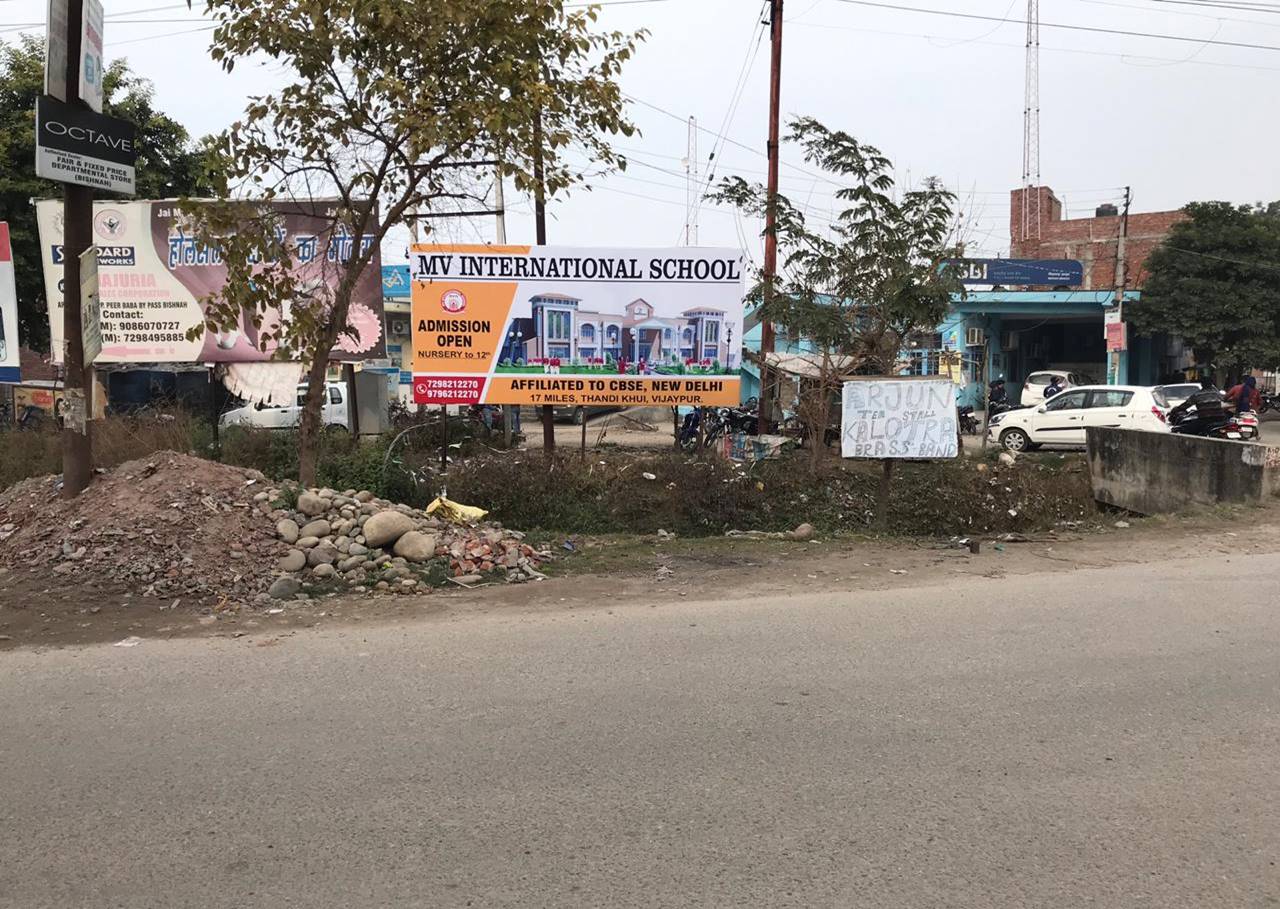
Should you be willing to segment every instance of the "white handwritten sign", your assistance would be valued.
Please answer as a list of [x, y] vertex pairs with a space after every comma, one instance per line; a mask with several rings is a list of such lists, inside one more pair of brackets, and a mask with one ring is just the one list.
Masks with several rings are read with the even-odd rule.
[[903, 459], [953, 458], [958, 456], [955, 385], [946, 377], [929, 378], [877, 378], [849, 381], [843, 384], [842, 405], [842, 456], [850, 458]]

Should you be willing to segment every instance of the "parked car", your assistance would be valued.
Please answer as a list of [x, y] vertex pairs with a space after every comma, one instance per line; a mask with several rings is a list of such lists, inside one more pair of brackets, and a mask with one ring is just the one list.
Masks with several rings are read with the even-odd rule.
[[1156, 386], [1152, 390], [1153, 396], [1157, 404], [1165, 409], [1166, 413], [1171, 409], [1182, 403], [1201, 390], [1202, 386], [1198, 383], [1178, 383]]
[[[283, 405], [248, 404], [226, 411], [220, 419], [220, 426], [244, 425], [268, 428], [290, 428], [298, 425], [301, 419], [307, 386], [303, 384], [298, 386], [295, 402]], [[346, 385], [338, 382], [328, 382], [326, 386], [321, 418], [324, 428], [349, 431], [350, 425]]]
[[1097, 385], [1096, 379], [1086, 374], [1053, 369], [1031, 373], [1023, 384], [1020, 400], [1023, 407], [1032, 407], [1043, 402], [1045, 391], [1053, 378], [1057, 378], [1060, 386], [1064, 388]]
[[607, 406], [555, 405], [553, 409], [553, 420], [568, 420], [575, 425], [581, 425], [585, 419], [603, 413], [615, 411], [620, 408]]
[[1016, 452], [1032, 450], [1046, 444], [1084, 447], [1086, 439], [1085, 431], [1088, 426], [1102, 426], [1167, 432], [1166, 411], [1155, 399], [1151, 387], [1093, 385], [1068, 389], [1038, 406], [1008, 411], [990, 418], [988, 440], [1002, 445], [1005, 449]]

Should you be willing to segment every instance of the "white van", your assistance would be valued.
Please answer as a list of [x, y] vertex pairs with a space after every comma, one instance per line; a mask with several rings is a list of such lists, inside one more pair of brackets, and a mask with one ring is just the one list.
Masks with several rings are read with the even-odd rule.
[[[220, 426], [244, 425], [268, 428], [291, 428], [300, 424], [307, 386], [299, 384], [295, 402], [285, 405], [248, 404], [228, 411], [219, 419]], [[350, 418], [345, 383], [330, 382], [326, 385], [321, 417], [322, 425], [326, 428], [350, 431]]]

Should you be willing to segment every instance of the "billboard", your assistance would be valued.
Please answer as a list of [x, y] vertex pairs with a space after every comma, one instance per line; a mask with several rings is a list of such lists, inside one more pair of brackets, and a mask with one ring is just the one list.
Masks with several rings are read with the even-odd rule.
[[1062, 286], [1077, 287], [1083, 285], [1083, 264], [1076, 260], [994, 259], [950, 259], [947, 264], [965, 285], [1011, 285]]
[[382, 277], [382, 289], [384, 297], [395, 299], [408, 299], [410, 295], [410, 274], [408, 265], [383, 265], [381, 269]]
[[[235, 330], [205, 333], [190, 341], [186, 333], [204, 323], [205, 301], [226, 283], [227, 271], [218, 249], [203, 244], [183, 228], [176, 201], [100, 201], [94, 203], [93, 241], [98, 250], [102, 350], [96, 363], [181, 362], [257, 362], [271, 359], [277, 347], [271, 340], [260, 342], [260, 332], [289, 318], [290, 300], [264, 314], [257, 327], [250, 313], [243, 313]], [[309, 213], [297, 204], [274, 204], [280, 219], [279, 238], [288, 243], [304, 288], [336, 287], [343, 265], [354, 252], [375, 242], [371, 235], [358, 239], [335, 231], [331, 212], [318, 202]], [[349, 323], [355, 334], [341, 333], [332, 359], [353, 361], [385, 357], [380, 259], [376, 250], [353, 293]], [[63, 348], [63, 208], [60, 200], [42, 200], [36, 205], [54, 359], [60, 362]]]
[[739, 402], [744, 293], [742, 252], [735, 249], [699, 248], [666, 249], [416, 245], [411, 252], [414, 402], [425, 404], [533, 404], [609, 406], [735, 405]]
[[13, 258], [7, 222], [0, 221], [0, 383], [15, 383], [20, 381], [20, 349], [18, 331], [17, 299]]
[[843, 384], [841, 448], [844, 458], [905, 459], [956, 458], [959, 453], [957, 430], [956, 387], [947, 377], [874, 378], [848, 380]]

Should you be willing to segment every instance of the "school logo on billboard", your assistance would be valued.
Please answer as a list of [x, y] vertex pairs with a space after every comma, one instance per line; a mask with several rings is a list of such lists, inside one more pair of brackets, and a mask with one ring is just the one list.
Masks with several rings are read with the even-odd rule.
[[444, 293], [441, 298], [441, 308], [447, 312], [454, 313], [460, 313], [466, 309], [467, 301], [465, 296], [460, 291], [454, 290], [449, 290]]

